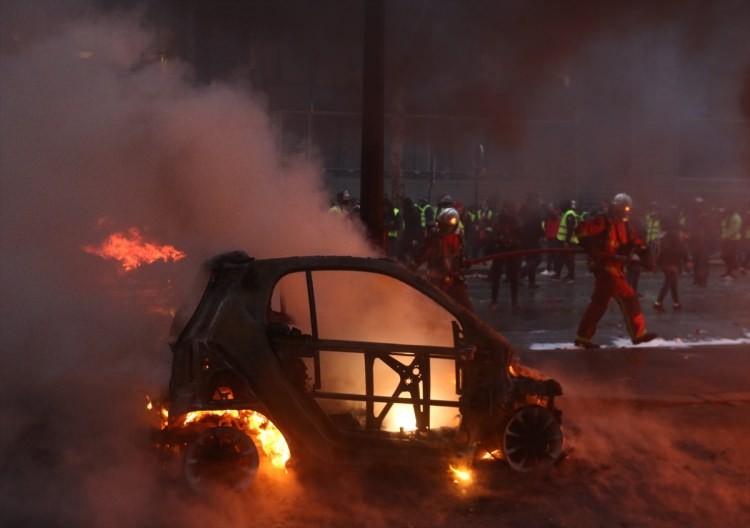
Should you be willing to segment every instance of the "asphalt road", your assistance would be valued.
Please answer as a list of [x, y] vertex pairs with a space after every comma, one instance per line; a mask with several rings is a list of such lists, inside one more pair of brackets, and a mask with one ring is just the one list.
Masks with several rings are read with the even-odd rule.
[[713, 265], [707, 288], [693, 285], [691, 276], [684, 275], [678, 280], [683, 310], [674, 311], [669, 296], [664, 303], [666, 313], [656, 312], [652, 306], [662, 282], [662, 273], [642, 272], [639, 284], [648, 329], [659, 334], [659, 338], [649, 343], [632, 346], [618, 307], [614, 301], [602, 319], [594, 340], [604, 347], [596, 350], [583, 350], [573, 345], [576, 328], [593, 290], [593, 277], [587, 273], [583, 260], [577, 262], [576, 282], [568, 283], [537, 276], [538, 288], [531, 290], [524, 281], [519, 292], [519, 310], [511, 309], [509, 285], [502, 282], [496, 310], [489, 309], [490, 285], [486, 278], [487, 266], [472, 270], [468, 280], [470, 294], [478, 315], [504, 335], [512, 345], [520, 362], [562, 382], [566, 399], [598, 399], [643, 404], [697, 404], [750, 403], [750, 273], [726, 282], [720, 278], [723, 268], [717, 263]]
[[[639, 291], [643, 296], [641, 301], [648, 329], [658, 333], [662, 339], [639, 347], [661, 347], [700, 346], [706, 344], [750, 344], [750, 273], [727, 282], [719, 278], [722, 268], [714, 264], [707, 288], [693, 285], [691, 276], [682, 275], [678, 281], [683, 310], [673, 312], [671, 298], [667, 297], [664, 303], [667, 313], [658, 313], [652, 306], [662, 282], [662, 273], [643, 272], [639, 282]], [[488, 266], [479, 266], [471, 269], [468, 275], [469, 292], [478, 315], [501, 332], [519, 349], [562, 349], [571, 347], [580, 318], [588, 303], [593, 289], [593, 277], [587, 272], [583, 260], [578, 260], [576, 282], [569, 283], [553, 280], [545, 276], [537, 276], [538, 289], [530, 289], [525, 282], [521, 284], [519, 294], [519, 309], [511, 309], [509, 284], [501, 283], [497, 310], [490, 309], [490, 285], [486, 278]], [[619, 309], [614, 301], [601, 321], [594, 340], [603, 346], [614, 347], [631, 346]]]

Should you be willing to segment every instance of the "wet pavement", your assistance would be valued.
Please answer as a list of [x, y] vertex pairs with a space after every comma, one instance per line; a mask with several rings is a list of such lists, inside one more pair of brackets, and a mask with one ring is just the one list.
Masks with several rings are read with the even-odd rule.
[[[663, 281], [661, 272], [641, 272], [638, 291], [642, 294], [641, 302], [648, 330], [658, 333], [659, 339], [637, 347], [677, 347], [728, 344], [750, 345], [750, 272], [728, 281], [720, 278], [724, 268], [717, 262], [713, 262], [707, 287], [694, 286], [691, 275], [680, 275], [678, 288], [682, 309], [678, 311], [673, 310], [671, 297], [667, 296], [664, 301], [665, 313], [656, 312], [653, 305]], [[580, 318], [589, 302], [593, 288], [593, 276], [587, 272], [585, 262], [582, 258], [577, 261], [575, 282], [569, 283], [538, 274], [536, 289], [530, 289], [526, 280], [519, 287], [518, 309], [511, 308], [509, 284], [501, 282], [497, 308], [490, 308], [490, 284], [487, 280], [488, 265], [473, 267], [468, 275], [469, 292], [478, 316], [499, 331], [519, 350], [534, 350], [574, 348], [573, 341]], [[593, 340], [604, 347], [632, 347], [618, 304], [612, 300], [607, 312], [601, 320]]]
[[683, 309], [674, 312], [670, 296], [664, 300], [665, 313], [657, 312], [652, 306], [664, 279], [661, 273], [642, 272], [639, 283], [642, 307], [649, 330], [660, 336], [653, 341], [635, 346], [630, 341], [617, 303], [612, 301], [599, 326], [593, 341], [602, 345], [602, 349], [586, 350], [572, 345], [578, 322], [588, 303], [593, 289], [593, 277], [586, 271], [585, 260], [577, 262], [576, 282], [568, 283], [542, 276], [537, 277], [538, 289], [531, 290], [525, 282], [519, 289], [519, 309], [512, 310], [508, 283], [501, 283], [497, 309], [490, 309], [490, 285], [486, 277], [487, 267], [475, 269], [468, 280], [470, 293], [477, 314], [505, 336], [514, 348], [519, 362], [561, 382], [567, 402], [594, 400], [633, 405], [721, 405], [750, 404], [750, 275], [742, 275], [730, 281], [721, 280], [723, 266], [714, 262], [707, 287], [696, 286], [689, 275], [679, 276], [679, 289]]

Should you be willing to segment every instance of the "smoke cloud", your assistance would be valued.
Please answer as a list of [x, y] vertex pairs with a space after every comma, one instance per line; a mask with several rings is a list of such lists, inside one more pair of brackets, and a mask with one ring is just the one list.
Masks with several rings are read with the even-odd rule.
[[[436, 127], [432, 142], [452, 142], [454, 160], [437, 160], [438, 165], [470, 172], [472, 146], [483, 142], [487, 150], [484, 162], [489, 177], [482, 194], [494, 200], [541, 190], [555, 201], [565, 199], [573, 187], [582, 194], [612, 195], [626, 188], [638, 205], [673, 197], [673, 201], [693, 200], [692, 192], [719, 201], [748, 197], [748, 157], [747, 108], [750, 10], [745, 1], [609, 1], [572, 0], [564, 2], [406, 2], [390, 20], [388, 85], [412, 112], [478, 116], [487, 119], [486, 130], [467, 129], [463, 145]], [[707, 190], [692, 179], [716, 177], [717, 185]], [[463, 195], [461, 199], [469, 204], [476, 197]], [[452, 187], [454, 197], [462, 193]]]
[[[621, 412], [616, 424], [609, 409], [566, 407], [566, 434], [575, 448], [574, 462], [543, 482], [503, 472], [489, 488], [461, 495], [434, 484], [446, 475], [393, 476], [365, 482], [330, 473], [312, 488], [290, 478], [262, 483], [249, 494], [196, 497], [164, 483], [148, 441], [154, 418], [145, 411], [146, 395], [159, 398], [169, 377], [168, 310], [188, 290], [201, 263], [218, 252], [241, 249], [256, 257], [321, 254], [375, 255], [357, 224], [343, 223], [328, 214], [320, 164], [300, 156], [281, 156], [263, 97], [245, 86], [224, 84], [196, 87], [186, 64], [144, 62], [154, 38], [136, 14], [100, 15], [81, 2], [4, 1], [0, 5], [2, 52], [0, 59], [0, 400], [0, 520], [3, 526], [216, 526], [496, 526], [499, 518], [523, 526], [531, 511], [538, 526], [597, 525], [674, 526], [729, 524], [747, 511], [748, 468], [734, 439], [748, 436], [747, 417], [725, 433], [713, 430], [714, 415], [689, 439], [682, 436], [679, 420]], [[124, 275], [115, 261], [106, 261], [83, 250], [133, 226], [148, 240], [173, 245], [188, 256], [178, 263], [157, 263]], [[688, 502], [696, 507], [692, 514], [653, 519], [654, 512], [677, 512]], [[585, 42], [576, 38], [565, 47], [553, 39], [557, 50], [584, 50]], [[517, 141], [516, 129], [496, 132], [511, 145]], [[635, 463], [650, 464], [661, 458], [651, 471], [639, 474]], [[743, 111], [748, 113], [748, 76], [745, 72]], [[583, 19], [584, 30], [596, 26], [597, 17]], [[531, 83], [540, 69], [520, 75]], [[497, 112], [515, 106], [510, 96]], [[669, 65], [669, 53], [653, 61]], [[630, 467], [619, 475], [612, 467]], [[712, 471], [721, 478], [702, 479]], [[619, 516], [608, 509], [632, 512]]]
[[[149, 304], [180, 302], [203, 261], [220, 252], [241, 249], [256, 257], [320, 254], [375, 255], [357, 223], [345, 223], [327, 213], [329, 196], [324, 188], [319, 164], [302, 157], [281, 157], [264, 100], [247, 87], [218, 84], [196, 88], [185, 64], [144, 62], [154, 39], [134, 13], [105, 18], [78, 2], [3, 2], [0, 104], [0, 286], [2, 366], [0, 389], [0, 461], [0, 508], [3, 526], [138, 526], [168, 524], [179, 507], [158, 491], [158, 464], [149, 451], [150, 418], [145, 410], [146, 396], [160, 397], [169, 378], [168, 315]], [[147, 241], [173, 245], [188, 256], [178, 263], [159, 263], [127, 274], [84, 248], [100, 244], [109, 234], [136, 227]], [[196, 511], [193, 520], [181, 519], [183, 525], [223, 524]]]

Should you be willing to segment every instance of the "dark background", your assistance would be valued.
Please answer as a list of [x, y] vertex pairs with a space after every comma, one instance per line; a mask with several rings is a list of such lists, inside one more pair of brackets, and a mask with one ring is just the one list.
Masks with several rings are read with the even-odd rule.
[[[383, 0], [384, 14], [385, 194], [436, 197], [446, 191], [470, 205], [483, 197], [498, 202], [534, 190], [551, 200], [576, 198], [585, 206], [593, 206], [617, 192], [628, 191], [641, 203], [653, 200], [687, 202], [699, 194], [716, 203], [750, 198], [748, 167], [750, 87], [750, 4], [741, 0], [701, 1], [534, 1]], [[245, 83], [263, 96], [277, 126], [279, 149], [322, 157], [326, 181], [332, 192], [344, 186], [359, 191], [365, 1], [352, 0], [282, 0], [155, 0], [145, 3], [148, 19], [158, 28], [159, 40], [149, 60], [185, 59], [195, 66], [195, 82], [207, 84], [218, 80]], [[133, 0], [100, 0], [100, 5], [113, 10], [145, 5]], [[476, 156], [480, 144], [485, 156]]]

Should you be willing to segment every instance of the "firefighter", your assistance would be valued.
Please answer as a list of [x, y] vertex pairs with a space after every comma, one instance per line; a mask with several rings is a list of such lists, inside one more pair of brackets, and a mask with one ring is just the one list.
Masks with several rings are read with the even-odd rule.
[[449, 208], [455, 209], [459, 214], [459, 229], [458, 234], [465, 240], [465, 227], [464, 220], [465, 214], [463, 205], [461, 202], [457, 201], [449, 194], [443, 194], [439, 200], [437, 206], [435, 213], [436, 220], [443, 211]]
[[439, 216], [442, 211], [448, 208], [455, 208], [454, 201], [453, 197], [449, 194], [443, 194], [439, 200], [437, 204], [436, 217]]
[[436, 227], [428, 236], [408, 267], [415, 271], [425, 262], [427, 279], [470, 310], [474, 310], [469, 297], [464, 274], [467, 264], [464, 252], [462, 237], [459, 232], [459, 212], [453, 208], [446, 208], [439, 214], [435, 223]]
[[633, 253], [638, 254], [642, 262], [650, 262], [647, 245], [628, 222], [633, 200], [626, 193], [620, 193], [613, 198], [606, 212], [592, 217], [581, 223], [576, 230], [579, 244], [588, 252], [590, 268], [594, 276], [595, 284], [591, 300], [581, 319], [575, 339], [575, 344], [584, 348], [600, 348], [592, 341], [598, 322], [606, 311], [611, 299], [614, 298], [622, 311], [631, 340], [635, 344], [645, 343], [657, 337], [654, 332], [647, 332], [639, 298], [625, 276], [625, 266]]

